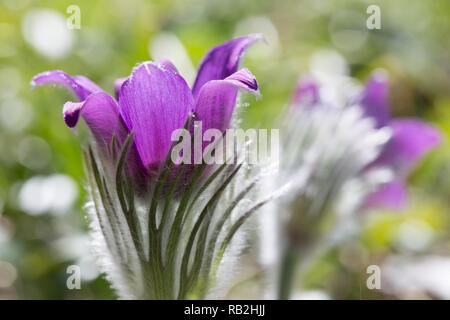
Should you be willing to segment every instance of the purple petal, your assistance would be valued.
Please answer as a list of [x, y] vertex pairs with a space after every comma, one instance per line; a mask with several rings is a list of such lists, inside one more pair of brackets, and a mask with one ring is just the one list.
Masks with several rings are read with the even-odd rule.
[[172, 62], [167, 59], [163, 59], [158, 62], [163, 68], [164, 68], [173, 72], [178, 73], [178, 71], [176, 67], [174, 66]]
[[83, 76], [78, 76], [72, 77], [63, 71], [57, 70], [50, 71], [44, 72], [34, 77], [31, 83], [33, 87], [45, 85], [54, 84], [60, 85], [66, 88], [76, 95], [80, 101], [85, 100], [88, 95], [94, 92], [102, 91], [97, 85], [87, 78]]
[[171, 136], [173, 131], [183, 127], [192, 108], [194, 103], [191, 91], [185, 81], [179, 74], [151, 62], [146, 62], [137, 67], [129, 78], [122, 86], [120, 93], [119, 110], [129, 130], [134, 130], [134, 140], [139, 153], [145, 167], [151, 169], [162, 162], [165, 158], [171, 146]]
[[306, 77], [302, 77], [299, 81], [293, 95], [292, 102], [291, 104], [294, 106], [313, 106], [318, 103], [320, 99], [319, 94], [319, 85], [313, 77], [308, 76]]
[[386, 72], [381, 70], [373, 72], [362, 93], [359, 98], [359, 102], [362, 106], [364, 110], [366, 116], [374, 118], [376, 122], [376, 127], [379, 128], [385, 126], [388, 122], [390, 118], [390, 110], [388, 92], [388, 78]]
[[73, 78], [77, 83], [83, 87], [88, 91], [92, 93], [95, 92], [99, 92], [103, 91], [98, 85], [88, 78], [82, 75], [75, 75], [77, 76], [73, 76]]
[[124, 141], [128, 133], [128, 131], [123, 122], [118, 111], [117, 103], [113, 98], [106, 93], [102, 92], [97, 92], [88, 96], [86, 100], [82, 102], [67, 102], [64, 106], [63, 111], [64, 119], [67, 125], [72, 128], [76, 126], [80, 115], [81, 115], [92, 132], [98, 144], [102, 146], [106, 146], [111, 144], [113, 136], [114, 134], [118, 137], [120, 142]]
[[406, 188], [403, 182], [399, 180], [395, 180], [381, 187], [381, 188], [367, 197], [363, 206], [364, 209], [373, 208], [384, 208], [388, 209], [397, 210], [401, 209], [407, 205], [408, 201], [408, 197]]
[[393, 168], [396, 173], [402, 176], [406, 176], [423, 157], [431, 150], [439, 145], [441, 141], [441, 136], [439, 131], [432, 126], [420, 120], [416, 119], [402, 118], [404, 119], [392, 120], [389, 124], [393, 131], [393, 136], [387, 144], [378, 159], [375, 161], [374, 165], [384, 165]]
[[[116, 98], [119, 99], [120, 91], [121, 88], [123, 84], [127, 79], [127, 77], [122, 77], [124, 78], [119, 78], [115, 80], [114, 84], [115, 94]], [[170, 61], [166, 59], [163, 59], [158, 62], [163, 68], [170, 70], [174, 72], [178, 72], [176, 68]]]
[[214, 80], [222, 80], [229, 76], [237, 71], [241, 57], [246, 49], [254, 42], [262, 39], [262, 35], [250, 35], [248, 36], [242, 37], [231, 40], [213, 48], [204, 57], [200, 65], [194, 85], [192, 90], [194, 97], [197, 97], [203, 85], [209, 81]]
[[120, 91], [123, 84], [128, 78], [126, 77], [122, 78], [119, 78], [114, 81], [114, 87], [116, 99], [120, 100], [119, 99]]
[[66, 124], [69, 128], [74, 128], [78, 122], [80, 114], [80, 112], [82, 109], [85, 101], [81, 102], [73, 102], [69, 101], [64, 104], [63, 111], [64, 120]]
[[258, 85], [255, 78], [248, 69], [244, 68], [233, 74], [223, 80], [213, 80], [206, 83], [201, 89], [197, 99], [194, 111], [196, 117], [196, 121], [202, 121], [202, 129], [205, 131], [211, 128], [217, 129], [224, 131], [229, 125], [236, 101], [238, 89], [243, 89], [259, 96]]
[[[127, 77], [122, 77], [124, 78], [119, 78], [115, 80], [114, 84], [115, 94], [116, 98], [119, 99], [120, 90], [123, 84], [127, 79]], [[166, 69], [177, 73], [178, 72], [176, 68], [170, 61], [166, 59], [163, 59], [158, 62], [162, 67]]]
[[[77, 103], [71, 102], [66, 103], [63, 110], [65, 122], [71, 128], [75, 127], [81, 115], [90, 129], [101, 151], [108, 157], [111, 155], [108, 152], [112, 143], [113, 135], [117, 138], [119, 145], [123, 146], [128, 136], [129, 132], [118, 111], [118, 107], [116, 101], [105, 92], [99, 92], [89, 95], [85, 101]], [[145, 187], [148, 176], [137, 151], [135, 143], [131, 143], [127, 156], [127, 164], [137, 192], [142, 193]], [[115, 156], [119, 156], [120, 150]]]

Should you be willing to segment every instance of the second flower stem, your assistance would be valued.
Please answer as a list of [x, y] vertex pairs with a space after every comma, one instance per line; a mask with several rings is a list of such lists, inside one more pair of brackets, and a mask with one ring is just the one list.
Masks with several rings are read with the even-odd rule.
[[278, 300], [288, 300], [290, 297], [295, 278], [296, 272], [296, 267], [298, 262], [299, 256], [297, 250], [287, 245], [283, 253], [280, 269], [279, 281], [278, 294]]

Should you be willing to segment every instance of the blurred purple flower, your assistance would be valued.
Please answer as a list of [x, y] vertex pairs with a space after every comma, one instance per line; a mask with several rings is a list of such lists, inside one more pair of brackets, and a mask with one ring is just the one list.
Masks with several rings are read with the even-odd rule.
[[311, 76], [305, 76], [300, 78], [294, 91], [291, 102], [292, 106], [304, 106], [308, 107], [313, 106], [319, 103], [320, 99], [319, 92], [319, 85], [315, 79]]
[[137, 66], [128, 78], [117, 79], [114, 84], [117, 101], [85, 76], [71, 76], [60, 70], [48, 71], [35, 76], [32, 81], [32, 86], [55, 84], [64, 86], [76, 95], [80, 102], [68, 102], [64, 105], [63, 112], [65, 123], [72, 128], [76, 126], [81, 115], [92, 132], [98, 146], [105, 152], [110, 146], [115, 135], [122, 145], [130, 132], [134, 131], [133, 144], [127, 160], [135, 178], [146, 176], [158, 168], [165, 159], [172, 143], [171, 136], [173, 131], [183, 127], [190, 114], [195, 114], [195, 121], [202, 121], [203, 129], [215, 128], [223, 131], [229, 126], [239, 88], [258, 95], [258, 85], [254, 76], [245, 68], [238, 70], [239, 61], [247, 47], [262, 37], [259, 35], [251, 35], [231, 40], [211, 49], [202, 60], [192, 91], [171, 62], [165, 60], [158, 63], [145, 62]]
[[[394, 178], [391, 182], [384, 185], [378, 190], [367, 197], [363, 206], [364, 208], [381, 207], [400, 209], [407, 203], [407, 191], [405, 183], [408, 176], [415, 167], [425, 155], [440, 144], [441, 140], [440, 132], [433, 126], [419, 119], [413, 118], [404, 118], [392, 119], [390, 113], [387, 74], [383, 71], [377, 71], [372, 74], [365, 87], [356, 98], [355, 103], [361, 106], [365, 116], [374, 119], [376, 128], [389, 127], [392, 131], [392, 135], [389, 141], [385, 145], [377, 159], [370, 164], [367, 169], [378, 167], [386, 167], [392, 170], [394, 174]], [[292, 102], [293, 106], [312, 107], [320, 102], [320, 86], [316, 80], [310, 77], [305, 77], [300, 79], [293, 96]]]
[[388, 84], [387, 75], [383, 72], [374, 72], [365, 87], [359, 99], [366, 115], [375, 119], [377, 128], [387, 126], [391, 128], [392, 132], [392, 136], [377, 159], [369, 166], [376, 167], [386, 166], [393, 170], [395, 177], [393, 181], [383, 186], [377, 191], [368, 196], [366, 200], [365, 207], [387, 207], [398, 209], [407, 204], [407, 192], [405, 182], [408, 176], [426, 154], [439, 145], [441, 141], [441, 134], [435, 127], [419, 119], [411, 118], [404, 118], [392, 119], [389, 111]]

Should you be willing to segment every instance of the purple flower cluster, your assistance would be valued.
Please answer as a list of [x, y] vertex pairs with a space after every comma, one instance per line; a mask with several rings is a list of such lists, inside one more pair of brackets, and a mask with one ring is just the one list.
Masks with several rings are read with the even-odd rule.
[[137, 66], [129, 77], [116, 80], [114, 85], [116, 93], [117, 101], [88, 78], [81, 76], [71, 76], [60, 70], [47, 71], [35, 76], [32, 81], [33, 86], [56, 84], [64, 86], [75, 94], [80, 102], [66, 102], [63, 109], [64, 120], [71, 129], [76, 126], [81, 115], [90, 129], [99, 148], [106, 155], [114, 136], [122, 146], [131, 131], [134, 135], [127, 162], [135, 182], [139, 185], [164, 162], [172, 144], [171, 137], [173, 131], [184, 126], [189, 116], [193, 115], [196, 121], [202, 121], [203, 130], [214, 128], [223, 131], [229, 127], [236, 100], [238, 90], [242, 89], [258, 95], [258, 84], [254, 76], [245, 68], [238, 70], [239, 63], [244, 52], [252, 43], [261, 39], [261, 35], [251, 35], [231, 40], [211, 49], [202, 60], [194, 85], [191, 89], [172, 63], [166, 60], [158, 62], [144, 62]]

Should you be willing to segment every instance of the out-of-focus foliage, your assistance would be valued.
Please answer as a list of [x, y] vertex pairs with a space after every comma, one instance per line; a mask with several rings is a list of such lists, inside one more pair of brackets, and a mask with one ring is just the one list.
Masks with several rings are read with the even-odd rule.
[[[251, 103], [243, 112], [243, 127], [269, 127], [288, 102], [298, 76], [308, 71], [320, 52], [337, 52], [347, 61], [350, 74], [362, 80], [375, 68], [383, 67], [391, 74], [391, 102], [395, 115], [421, 117], [437, 125], [448, 139], [450, 132], [450, 2], [446, 0], [424, 1], [376, 1], [381, 9], [381, 30], [366, 29], [367, 7], [374, 1], [278, 1], [266, 0], [236, 1], [203, 0], [185, 1], [58, 1], [0, 0], [0, 298], [57, 299], [113, 298], [114, 294], [96, 270], [89, 255], [86, 232], [88, 224], [81, 208], [86, 199], [84, 174], [79, 140], [86, 138], [82, 129], [77, 136], [62, 121], [61, 109], [64, 102], [71, 98], [66, 91], [52, 88], [40, 88], [31, 92], [29, 82], [35, 74], [54, 68], [87, 76], [112, 94], [114, 78], [127, 76], [136, 63], [166, 54], [178, 62], [180, 71], [188, 78], [207, 49], [235, 36], [250, 33], [263, 33], [267, 39], [250, 50], [245, 63], [259, 81], [262, 99]], [[360, 239], [331, 249], [317, 259], [305, 278], [305, 288], [324, 290], [330, 297], [362, 299], [392, 297], [384, 291], [368, 290], [366, 267], [372, 264], [383, 265], [389, 256], [450, 255], [449, 227], [450, 171], [450, 146], [447, 141], [419, 167], [410, 180], [411, 204], [404, 212], [374, 212], [367, 221]], [[258, 298], [258, 265], [248, 257], [237, 280], [243, 280], [230, 293], [231, 297]], [[75, 3], [81, 10], [81, 28], [60, 33], [55, 29], [71, 15], [65, 11]], [[80, 290], [67, 290], [67, 266], [79, 264], [83, 276]], [[444, 298], [429, 293], [426, 297]]]

